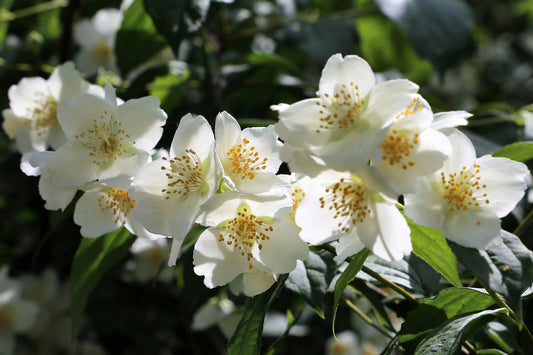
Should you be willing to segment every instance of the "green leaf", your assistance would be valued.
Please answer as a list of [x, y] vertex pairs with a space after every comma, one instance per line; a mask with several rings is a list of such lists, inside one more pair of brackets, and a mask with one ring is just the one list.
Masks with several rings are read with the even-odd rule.
[[361, 269], [365, 261], [370, 254], [370, 250], [366, 248], [353, 256], [352, 259], [347, 267], [343, 272], [337, 281], [335, 285], [333, 307], [332, 326], [333, 332], [335, 326], [336, 314], [338, 307], [339, 302], [341, 298], [343, 292], [347, 285], [354, 279], [357, 274]]
[[462, 286], [457, 270], [456, 258], [452, 251], [448, 245], [444, 236], [440, 230], [421, 226], [411, 220], [406, 218], [411, 231], [411, 238], [414, 254], [421, 258], [455, 286]]
[[365, 297], [369, 301], [372, 306], [376, 318], [380, 324], [384, 326], [391, 331], [394, 330], [393, 326], [385, 309], [384, 305], [383, 300], [385, 296], [376, 292], [376, 290], [369, 287], [365, 281], [356, 278], [352, 283], [353, 287]]
[[499, 150], [492, 154], [495, 157], [503, 157], [511, 159], [520, 162], [525, 162], [533, 158], [533, 142], [518, 142], [503, 147]]
[[335, 275], [336, 264], [331, 253], [322, 251], [318, 253], [309, 252], [309, 257], [304, 262], [298, 262], [296, 268], [290, 273], [286, 282], [285, 287], [294, 292], [304, 299], [317, 313], [322, 318], [324, 318], [324, 297], [327, 291], [329, 285]]
[[436, 328], [440, 326], [449, 319], [468, 313], [485, 310], [495, 302], [484, 290], [478, 290], [470, 288], [448, 288], [443, 290], [433, 299], [426, 300], [408, 314], [405, 321], [402, 325], [399, 335], [399, 340], [401, 344], [418, 338]]
[[[0, 16], [9, 13], [14, 1], [15, 0], [0, 0]], [[0, 43], [4, 43], [5, 38], [7, 33], [9, 22], [7, 21], [4, 21], [0, 22]]]
[[469, 43], [473, 26], [473, 21], [470, 10], [464, 3], [454, 0], [375, 0], [377, 4], [385, 15], [402, 27], [406, 32], [410, 42], [421, 56], [430, 60], [441, 71], [451, 64], [462, 54]]
[[420, 355], [435, 354], [454, 354], [459, 352], [462, 341], [467, 338], [470, 332], [474, 332], [496, 316], [507, 313], [505, 309], [498, 309], [496, 310], [488, 310], [448, 320], [447, 322], [437, 329], [433, 330], [416, 348], [415, 353]]
[[156, 96], [161, 102], [161, 108], [167, 112], [172, 112], [175, 108], [181, 104], [183, 96], [187, 89], [186, 83], [190, 76], [190, 72], [187, 70], [178, 75], [170, 74], [163, 76], [157, 76], [148, 87], [150, 94]]
[[261, 346], [261, 338], [264, 321], [265, 316], [272, 302], [276, 298], [283, 287], [288, 275], [286, 274], [279, 277], [277, 282], [267, 291], [252, 298], [248, 298], [245, 305], [244, 313], [228, 345], [228, 355], [259, 355]]
[[502, 231], [501, 238], [496, 238], [489, 245], [486, 250], [481, 250], [463, 247], [450, 241], [450, 245], [457, 257], [459, 262], [465, 266], [487, 287], [503, 296], [505, 300], [510, 307], [517, 315], [520, 320], [522, 316], [521, 297], [522, 293], [533, 284], [533, 253], [525, 247], [518, 237], [506, 231]]
[[125, 227], [112, 232], [98, 238], [83, 238], [74, 257], [71, 273], [71, 315], [74, 329], [79, 317], [83, 312], [90, 294], [95, 287], [106, 272], [124, 258], [127, 254], [132, 243], [134, 242], [135, 238]]
[[166, 41], [157, 31], [150, 17], [144, 9], [142, 0], [135, 0], [131, 5], [124, 13], [122, 24], [117, 34], [115, 48], [117, 60], [117, 64], [121, 72], [124, 77], [134, 69], [148, 60], [167, 45]]
[[[441, 276], [437, 272], [421, 259], [412, 253], [405, 259], [394, 261], [387, 261], [378, 257], [371, 255], [366, 262], [366, 266], [395, 283], [408, 288], [419, 294], [429, 295], [433, 295], [438, 287]], [[369, 281], [374, 281], [374, 278], [363, 272], [358, 275], [359, 278]]]
[[381, 14], [360, 17], [356, 22], [362, 55], [369, 63], [375, 71], [383, 71], [395, 68], [406, 75], [412, 80], [416, 82], [422, 81], [430, 76], [433, 70], [431, 63], [427, 60], [420, 58], [411, 45], [402, 29]]
[[186, 34], [196, 31], [200, 29], [207, 15], [210, 4], [210, 0], [144, 0], [144, 5], [148, 13], [151, 17], [160, 34], [165, 37], [169, 45], [176, 55], [181, 41]]

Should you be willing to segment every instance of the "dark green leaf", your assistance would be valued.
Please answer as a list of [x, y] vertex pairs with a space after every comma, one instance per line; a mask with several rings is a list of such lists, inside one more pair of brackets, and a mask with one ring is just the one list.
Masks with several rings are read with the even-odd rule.
[[417, 338], [440, 326], [449, 319], [468, 313], [485, 310], [495, 302], [487, 293], [482, 291], [468, 288], [448, 288], [443, 290], [433, 299], [426, 300], [415, 309], [408, 313], [407, 317], [400, 330], [399, 341], [403, 343]]
[[481, 250], [463, 247], [450, 241], [450, 245], [457, 257], [459, 262], [465, 266], [487, 287], [491, 290], [501, 294], [507, 303], [521, 319], [521, 305], [520, 298], [522, 294], [533, 282], [533, 253], [523, 245], [520, 239], [511, 233], [502, 230], [501, 238], [497, 238], [488, 246], [487, 250]]
[[252, 298], [248, 298], [245, 305], [245, 311], [228, 345], [228, 355], [256, 355], [260, 354], [261, 342], [261, 338], [264, 321], [265, 316], [272, 302], [278, 296], [288, 275], [281, 275], [275, 285], [274, 285], [267, 291]]
[[90, 294], [103, 276], [110, 268], [122, 260], [126, 255], [135, 238], [125, 227], [112, 232], [98, 238], [83, 238], [74, 257], [71, 273], [71, 315], [74, 328], [79, 317], [83, 312]]
[[353, 256], [352, 259], [347, 267], [343, 272], [337, 281], [335, 285], [333, 306], [332, 327], [334, 331], [337, 308], [343, 292], [347, 285], [354, 279], [357, 274], [361, 269], [365, 261], [370, 254], [370, 250], [366, 248]]
[[296, 267], [289, 275], [285, 287], [294, 292], [304, 299], [310, 306], [314, 308], [317, 313], [320, 317], [324, 318], [324, 296], [326, 293], [329, 285], [335, 274], [336, 264], [331, 253], [322, 251], [318, 253], [311, 252], [306, 260], [298, 263]]
[[176, 55], [180, 43], [184, 36], [200, 29], [206, 17], [210, 4], [210, 0], [144, 0], [144, 5], [148, 13], [151, 17], [160, 34], [165, 37], [172, 50]]
[[533, 142], [518, 142], [505, 146], [496, 152], [492, 154], [495, 157], [503, 157], [511, 159], [517, 161], [521, 162], [525, 162], [533, 158]]
[[124, 13], [122, 24], [117, 34], [115, 48], [117, 60], [117, 64], [121, 72], [124, 77], [134, 69], [151, 58], [167, 45], [165, 40], [157, 31], [150, 17], [144, 9], [142, 0], [135, 0], [129, 8]]
[[456, 258], [452, 251], [448, 245], [445, 238], [440, 230], [421, 226], [409, 219], [407, 219], [411, 232], [411, 239], [414, 253], [426, 262], [455, 286], [461, 286], [461, 282], [457, 271]]
[[[430, 295], [434, 294], [439, 284], [440, 278], [440, 274], [415, 255], [411, 254], [405, 259], [394, 261], [387, 261], [372, 255], [367, 259], [366, 266], [395, 283], [408, 288], [419, 294]], [[359, 278], [369, 281], [374, 281], [372, 277], [363, 272], [358, 275]]]
[[398, 336], [396, 335], [388, 344], [385, 348], [380, 354], [381, 355], [389, 355], [397, 352], [394, 351], [397, 349], [398, 341]]
[[473, 26], [473, 20], [469, 8], [462, 2], [454, 0], [375, 0], [377, 4], [385, 15], [398, 24], [406, 31], [412, 45], [421, 56], [430, 60], [441, 70], [453, 63], [459, 55], [463, 53], [469, 43]]
[[463, 338], [467, 338], [470, 332], [474, 332], [496, 316], [507, 313], [505, 309], [498, 309], [496, 310], [488, 310], [472, 314], [451, 319], [437, 329], [433, 330], [416, 348], [415, 353], [420, 355], [435, 354], [454, 354], [459, 352]]
[[385, 295], [380, 293], [374, 288], [368, 287], [367, 282], [360, 279], [355, 279], [352, 283], [354, 288], [364, 296], [371, 304], [376, 318], [381, 325], [385, 326], [388, 330], [393, 330], [393, 326], [385, 309], [383, 302]]

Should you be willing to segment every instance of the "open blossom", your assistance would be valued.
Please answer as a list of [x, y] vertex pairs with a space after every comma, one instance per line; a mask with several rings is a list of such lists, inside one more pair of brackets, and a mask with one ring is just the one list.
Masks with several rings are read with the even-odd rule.
[[404, 195], [406, 215], [417, 223], [434, 228], [440, 228], [446, 238], [466, 247], [484, 249], [491, 240], [501, 234], [500, 218], [508, 214], [523, 196], [529, 171], [525, 165], [505, 158], [497, 158], [486, 155], [476, 159], [474, 146], [465, 135], [456, 130], [449, 135], [453, 148], [453, 154], [436, 173], [422, 180], [417, 184], [414, 193]]
[[433, 121], [433, 114], [427, 105], [417, 98], [390, 126], [380, 144], [373, 161], [374, 166], [389, 178], [390, 183], [398, 194], [412, 192], [417, 182], [418, 178], [429, 175], [441, 168], [445, 160], [451, 155], [452, 148], [447, 136], [431, 126]]
[[28, 332], [35, 323], [40, 308], [33, 302], [26, 300], [21, 297], [21, 284], [15, 280], [11, 279], [7, 276], [7, 268], [3, 267], [0, 271], [0, 348], [3, 354], [12, 354], [15, 348], [15, 337], [17, 333]]
[[38, 77], [22, 78], [18, 84], [10, 86], [8, 93], [10, 108], [2, 111], [4, 119], [2, 127], [11, 139], [16, 139], [17, 147], [22, 154], [33, 151], [43, 151], [50, 147], [56, 149], [67, 140], [57, 118], [58, 103], [68, 100], [80, 93], [87, 92], [103, 96], [103, 88], [88, 83], [82, 79], [72, 62], [67, 62], [55, 68], [48, 80]]
[[340, 239], [337, 255], [341, 258], [352, 255], [366, 246], [378, 256], [387, 260], [398, 260], [411, 251], [410, 230], [405, 219], [395, 205], [396, 201], [394, 192], [385, 184], [382, 176], [373, 167], [367, 167], [356, 174], [348, 172], [340, 172], [329, 170], [325, 171], [313, 179], [315, 186], [305, 191], [305, 196], [298, 206], [295, 217], [296, 224], [301, 228], [300, 237], [311, 244], [316, 245]]
[[354, 55], [343, 57], [338, 53], [329, 58], [323, 70], [316, 98], [303, 100], [289, 106], [284, 104], [271, 107], [279, 112], [279, 121], [276, 125], [276, 131], [285, 144], [281, 153], [295, 173], [301, 171], [314, 175], [321, 170], [330, 168], [341, 171], [356, 171], [364, 167], [375, 153], [388, 127], [412, 102], [417, 96], [418, 86], [407, 80], [399, 79], [376, 84], [374, 75], [368, 63], [359, 57]]
[[242, 195], [235, 191], [228, 191], [212, 197], [205, 205], [205, 212], [199, 219], [200, 223], [209, 227], [200, 236], [195, 245], [193, 259], [195, 273], [204, 277], [204, 284], [210, 288], [232, 283], [232, 289], [243, 292], [248, 296], [253, 296], [267, 290], [274, 282], [278, 274], [287, 273], [296, 268], [296, 261], [306, 259], [308, 254], [308, 246], [298, 237], [298, 233], [293, 224], [285, 219], [292, 206], [292, 200], [287, 197], [269, 198], [251, 195]]
[[282, 145], [278, 138], [273, 126], [241, 129], [236, 119], [226, 112], [221, 112], [216, 119], [215, 132], [217, 153], [223, 168], [223, 176], [225, 184], [231, 189], [244, 193], [255, 194], [285, 194], [289, 185], [276, 175], [281, 163], [279, 156], [279, 151]]
[[76, 203], [73, 217], [75, 223], [81, 226], [81, 236], [91, 238], [98, 237], [115, 230], [123, 226], [129, 231], [139, 237], [151, 239], [160, 238], [164, 236], [148, 232], [144, 226], [132, 213], [139, 203], [129, 195], [129, 183], [125, 181], [114, 181], [115, 185], [111, 186], [103, 183], [97, 183], [89, 184], [84, 187], [85, 192]]
[[177, 256], [182, 243], [200, 211], [200, 206], [217, 191], [219, 179], [219, 168], [216, 161], [214, 135], [208, 122], [204, 117], [187, 114], [182, 118], [174, 136], [169, 153], [169, 157], [163, 157], [152, 162], [143, 168], [135, 178], [132, 196], [139, 201], [139, 206], [133, 214], [152, 232], [173, 237], [173, 243], [168, 265], [175, 265]]
[[108, 82], [105, 88], [106, 94], [105, 98], [83, 93], [64, 103], [58, 107], [58, 119], [68, 140], [54, 154], [48, 163], [44, 172], [56, 185], [75, 187], [101, 179], [108, 179], [123, 175], [132, 176], [151, 159], [149, 151], [158, 143], [162, 133], [162, 128], [166, 120], [166, 113], [159, 108], [160, 101], [155, 97], [151, 96], [130, 100], [118, 106], [114, 90]]
[[143, 238], [137, 238], [130, 248], [133, 258], [128, 262], [127, 266], [132, 272], [135, 277], [135, 279], [141, 282], [147, 282], [156, 279], [162, 281], [170, 281], [175, 275], [175, 270], [167, 267], [161, 269], [163, 265], [167, 262], [170, 252], [170, 244], [168, 238], [149, 239]]
[[116, 63], [115, 50], [114, 52], [116, 34], [120, 27], [122, 20], [123, 14], [121, 10], [112, 8], [98, 10], [92, 19], [84, 19], [78, 22], [74, 30], [74, 37], [77, 43], [81, 48], [80, 52], [76, 55], [75, 59], [76, 63], [80, 70], [90, 75], [96, 73], [100, 67], [118, 74], [119, 72]]

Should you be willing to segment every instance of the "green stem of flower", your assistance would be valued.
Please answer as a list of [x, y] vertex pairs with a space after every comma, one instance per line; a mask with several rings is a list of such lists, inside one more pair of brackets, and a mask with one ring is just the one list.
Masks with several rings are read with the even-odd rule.
[[533, 222], [533, 208], [528, 214], [521, 222], [516, 229], [515, 229], [513, 233], [519, 237], [520, 237]]
[[53, 0], [48, 2], [42, 3], [32, 6], [18, 10], [10, 12], [0, 12], [0, 22], [12, 21], [20, 18], [36, 14], [43, 12], [57, 9], [62, 8], [67, 6], [68, 2], [67, 0]]
[[401, 294], [404, 298], [412, 303], [417, 304], [419, 303], [417, 299], [413, 296], [410, 293], [400, 286], [387, 279], [381, 275], [367, 267], [363, 265], [362, 270], [363, 271], [373, 277], [377, 280], [385, 284], [398, 293]]
[[391, 339], [394, 337], [391, 333], [379, 325], [377, 324], [370, 318], [358, 307], [352, 302], [344, 297], [341, 299], [356, 313], [367, 323], [375, 329], [387, 337]]

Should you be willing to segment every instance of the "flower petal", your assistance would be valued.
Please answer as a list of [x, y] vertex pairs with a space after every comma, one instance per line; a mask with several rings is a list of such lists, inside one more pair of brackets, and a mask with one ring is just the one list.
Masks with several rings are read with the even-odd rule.
[[478, 210], [454, 211], [450, 211], [447, 215], [446, 219], [441, 228], [442, 231], [446, 238], [466, 247], [484, 250], [490, 242], [501, 234], [500, 220], [497, 215], [491, 211], [484, 209], [476, 209]]

